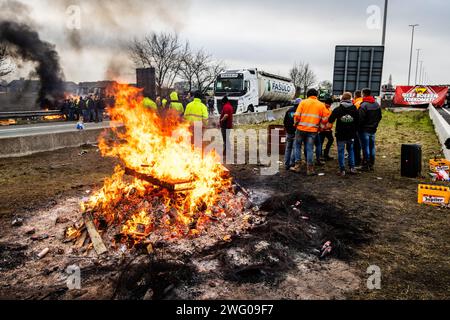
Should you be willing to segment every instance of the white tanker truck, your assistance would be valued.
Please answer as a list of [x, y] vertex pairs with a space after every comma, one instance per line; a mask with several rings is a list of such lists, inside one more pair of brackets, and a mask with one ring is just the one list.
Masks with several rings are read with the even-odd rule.
[[290, 105], [295, 97], [296, 90], [294, 85], [290, 79], [260, 71], [256, 69], [244, 69], [240, 70], [229, 70], [222, 73], [218, 76], [215, 85], [215, 101], [216, 111], [221, 112], [223, 107], [221, 101], [226, 95], [233, 106], [235, 114], [239, 114], [251, 112], [271, 110]]

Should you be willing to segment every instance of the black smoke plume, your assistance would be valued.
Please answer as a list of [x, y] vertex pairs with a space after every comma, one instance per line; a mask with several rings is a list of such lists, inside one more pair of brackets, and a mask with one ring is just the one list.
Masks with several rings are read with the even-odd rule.
[[0, 42], [4, 42], [8, 44], [11, 52], [8, 52], [14, 57], [26, 61], [32, 62], [36, 64], [36, 73], [40, 79], [41, 85], [39, 93], [38, 102], [42, 108], [49, 108], [56, 107], [56, 103], [64, 98], [64, 77], [59, 60], [59, 56], [53, 45], [40, 39], [38, 32], [34, 31], [31, 27], [25, 24], [11, 21], [0, 21]]

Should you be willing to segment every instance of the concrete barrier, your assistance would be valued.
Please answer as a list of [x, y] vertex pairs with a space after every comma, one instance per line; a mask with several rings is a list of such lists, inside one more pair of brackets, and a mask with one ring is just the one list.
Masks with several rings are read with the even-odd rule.
[[450, 150], [448, 150], [445, 146], [445, 144], [446, 140], [450, 138], [450, 126], [447, 122], [439, 113], [434, 106], [430, 105], [429, 109], [430, 119], [431, 117], [433, 123], [440, 142], [443, 148], [444, 155], [447, 160], [450, 160]]
[[0, 158], [20, 157], [42, 152], [52, 151], [65, 148], [74, 147], [78, 147], [87, 144], [93, 144], [97, 143], [99, 136], [104, 132], [110, 132], [111, 129], [91, 129], [78, 132], [71, 131], [67, 132], [51, 133], [45, 134], [29, 135], [20, 137], [0, 138]]

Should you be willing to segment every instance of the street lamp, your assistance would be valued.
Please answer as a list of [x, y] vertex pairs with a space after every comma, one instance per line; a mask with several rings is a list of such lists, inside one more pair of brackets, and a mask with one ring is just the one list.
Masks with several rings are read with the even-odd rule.
[[419, 84], [418, 83], [418, 71], [419, 63], [420, 51], [423, 49], [417, 49], [417, 59], [416, 66], [415, 81], [415, 85]]
[[386, 38], [387, 21], [388, 11], [388, 0], [385, 0], [384, 15], [383, 27], [382, 42], [382, 46], [385, 46]]
[[425, 61], [420, 61], [420, 72], [419, 81], [421, 86], [422, 84], [423, 70], [424, 70], [423, 66], [423, 62]]
[[412, 29], [412, 38], [411, 43], [410, 60], [409, 67], [408, 82], [408, 86], [410, 85], [411, 81], [411, 75], [412, 59], [413, 55], [414, 39], [415, 28], [419, 26], [419, 24], [415, 24], [413, 25], [409, 25]]

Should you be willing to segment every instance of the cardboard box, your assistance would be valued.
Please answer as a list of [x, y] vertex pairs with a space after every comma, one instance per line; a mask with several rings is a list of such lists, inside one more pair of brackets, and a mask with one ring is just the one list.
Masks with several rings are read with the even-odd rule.
[[448, 187], [437, 186], [429, 185], [425, 185], [421, 184], [418, 188], [418, 204], [424, 204], [436, 206], [448, 205], [450, 201], [450, 188]]

